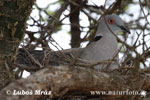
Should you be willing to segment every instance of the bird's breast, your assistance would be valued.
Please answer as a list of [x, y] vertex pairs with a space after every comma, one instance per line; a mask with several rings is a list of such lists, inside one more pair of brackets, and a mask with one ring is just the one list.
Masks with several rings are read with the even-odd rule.
[[96, 62], [101, 60], [105, 60], [112, 59], [117, 52], [118, 50], [118, 43], [115, 37], [113, 36], [108, 36], [104, 37], [98, 41], [96, 42], [92, 42], [85, 50], [81, 55], [81, 58], [87, 60], [88, 60], [92, 62]]

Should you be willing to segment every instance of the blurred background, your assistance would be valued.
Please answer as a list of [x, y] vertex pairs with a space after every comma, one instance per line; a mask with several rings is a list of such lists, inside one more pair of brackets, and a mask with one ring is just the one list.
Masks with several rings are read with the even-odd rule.
[[73, 48], [82, 48], [87, 46], [92, 40], [95, 35], [98, 23], [102, 15], [113, 14], [119, 15], [130, 30], [132, 34], [128, 35], [126, 33], [120, 32], [116, 35], [123, 41], [118, 41], [118, 46], [120, 49], [119, 56], [120, 66], [124, 66], [127, 65], [131, 67], [133, 66], [137, 69], [149, 69], [150, 67], [150, 10], [150, 0], [43, 0], [37, 0], [35, 6], [34, 4], [33, 9], [28, 21], [27, 22], [27, 28], [25, 38], [22, 44], [29, 50], [48, 50], [55, 51]]

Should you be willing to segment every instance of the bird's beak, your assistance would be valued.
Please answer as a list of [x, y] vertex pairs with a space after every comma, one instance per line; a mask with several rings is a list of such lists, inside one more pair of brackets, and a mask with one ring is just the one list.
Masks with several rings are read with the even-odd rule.
[[125, 32], [129, 33], [130, 35], [130, 33], [129, 29], [123, 26], [117, 26], [119, 27]]

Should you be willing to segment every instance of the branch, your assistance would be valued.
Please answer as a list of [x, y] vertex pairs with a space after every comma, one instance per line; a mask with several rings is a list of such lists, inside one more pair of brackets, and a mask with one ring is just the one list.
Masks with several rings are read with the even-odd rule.
[[[150, 90], [150, 80], [149, 76], [144, 75], [134, 71], [135, 70], [127, 70], [123, 72], [117, 71], [107, 73], [94, 70], [90, 68], [81, 67], [75, 66], [63, 66], [53, 67], [49, 66], [49, 67], [43, 69], [39, 71], [25, 79], [21, 79], [13, 82], [11, 83], [6, 87], [0, 91], [0, 94], [1, 100], [34, 100], [38, 98], [42, 97], [42, 95], [36, 95], [33, 93], [37, 90], [50, 91], [52, 91], [51, 98], [59, 96], [63, 96], [65, 94], [70, 93], [70, 91], [78, 91], [82, 92], [82, 94], [86, 96], [91, 96], [90, 91], [110, 91], [108, 90], [115, 91], [123, 91], [127, 90], [127, 89], [132, 91], [135, 90]], [[14, 90], [19, 91], [23, 91], [21, 90], [28, 91], [32, 91], [33, 95], [25, 95], [19, 96], [21, 95], [15, 95], [15, 96], [12, 94]], [[125, 96], [119, 95], [117, 96], [113, 96], [114, 100], [117, 98], [131, 99], [132, 96]], [[107, 97], [112, 99], [112, 96]], [[71, 92], [72, 95], [75, 92]]]

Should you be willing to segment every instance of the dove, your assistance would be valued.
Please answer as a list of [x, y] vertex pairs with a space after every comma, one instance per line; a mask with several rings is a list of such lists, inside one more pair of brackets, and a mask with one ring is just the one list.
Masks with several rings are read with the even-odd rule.
[[[113, 59], [117, 61], [110, 64], [110, 69], [114, 69], [118, 68], [117, 64], [118, 56], [119, 55], [115, 56], [118, 52], [118, 43], [117, 39], [115, 35], [116, 34], [119, 32], [121, 32], [130, 33], [129, 29], [126, 27], [123, 21], [119, 16], [113, 14], [111, 15], [107, 15], [100, 20], [96, 33], [94, 40], [84, 49], [80, 55], [80, 58], [85, 60], [91, 63], [95, 63], [99, 61], [109, 60]], [[106, 67], [107, 64], [103, 65], [104, 64], [100, 64], [96, 66], [97, 69], [101, 69], [105, 67]]]

